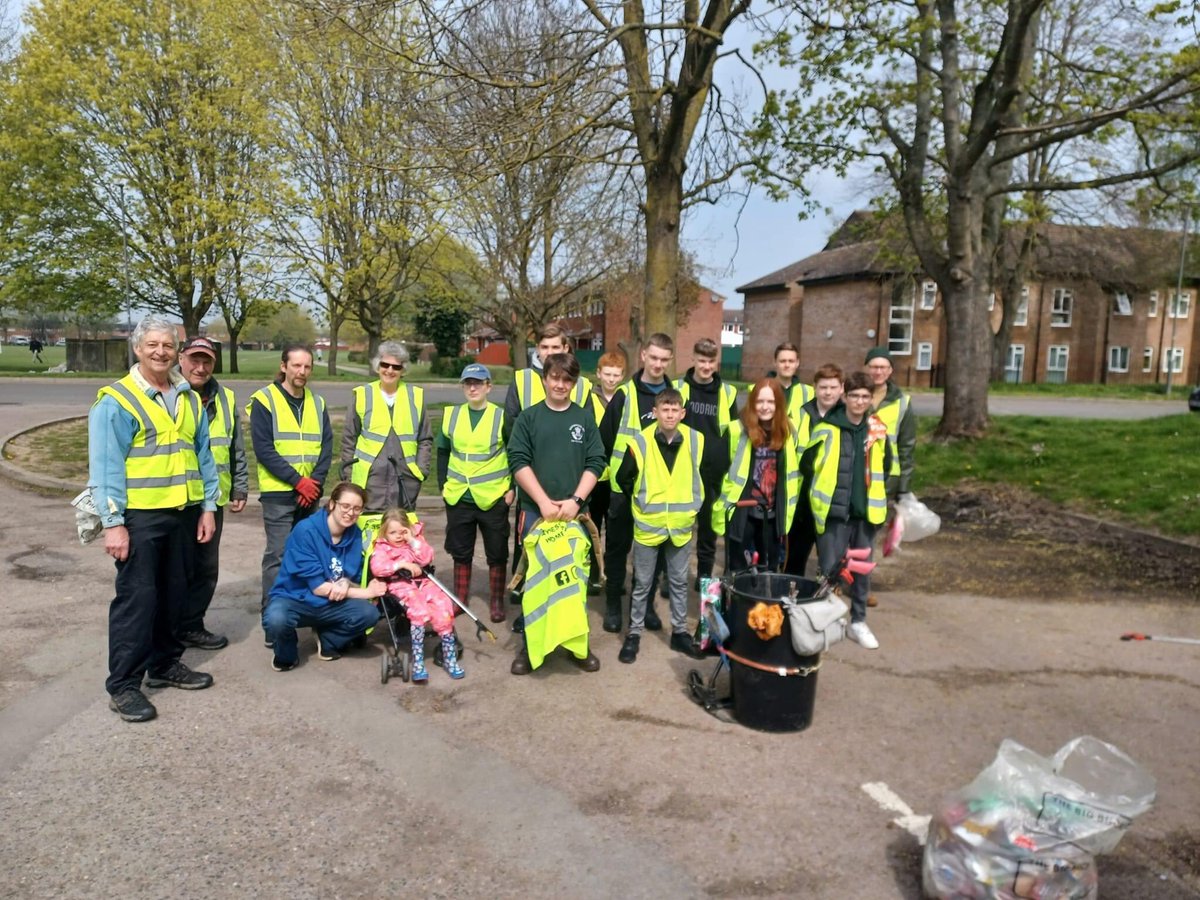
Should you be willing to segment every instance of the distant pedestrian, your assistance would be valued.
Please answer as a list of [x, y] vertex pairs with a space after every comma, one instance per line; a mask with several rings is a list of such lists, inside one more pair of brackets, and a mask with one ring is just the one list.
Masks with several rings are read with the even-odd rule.
[[43, 360], [41, 356], [41, 352], [44, 347], [43, 343], [37, 338], [35, 337], [30, 339], [29, 348], [31, 353], [35, 361], [40, 364], [43, 364]]

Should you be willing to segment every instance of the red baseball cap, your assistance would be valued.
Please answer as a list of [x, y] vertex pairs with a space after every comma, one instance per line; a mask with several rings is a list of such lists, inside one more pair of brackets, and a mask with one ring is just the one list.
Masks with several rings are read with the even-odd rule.
[[216, 348], [212, 341], [204, 337], [190, 337], [185, 342], [180, 350], [180, 354], [187, 354], [197, 352], [208, 354], [215, 360], [217, 356]]

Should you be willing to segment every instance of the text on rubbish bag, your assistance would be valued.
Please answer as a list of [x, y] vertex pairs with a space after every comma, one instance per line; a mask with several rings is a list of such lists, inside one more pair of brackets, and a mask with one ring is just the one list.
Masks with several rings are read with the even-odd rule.
[[1055, 825], [1066, 825], [1074, 833], [1079, 823], [1085, 822], [1098, 828], [1109, 829], [1115, 828], [1124, 830], [1132, 824], [1132, 819], [1105, 809], [1093, 806], [1053, 793], [1044, 793], [1037, 820], [1039, 825], [1055, 830]]

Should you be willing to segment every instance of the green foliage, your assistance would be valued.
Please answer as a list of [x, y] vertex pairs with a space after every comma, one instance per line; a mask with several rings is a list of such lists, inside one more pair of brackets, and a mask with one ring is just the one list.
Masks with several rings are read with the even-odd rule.
[[456, 358], [461, 349], [464, 335], [471, 318], [467, 311], [456, 309], [448, 309], [438, 306], [418, 311], [414, 321], [418, 336], [423, 339], [434, 343], [440, 357]]
[[1136, 421], [1118, 421], [1012, 416], [994, 418], [988, 435], [982, 439], [941, 442], [931, 439], [935, 420], [921, 419], [921, 436], [916, 455], [914, 490], [918, 493], [930, 486], [950, 487], [963, 480], [1016, 485], [1076, 511], [1150, 527], [1169, 535], [1200, 535], [1200, 424], [1200, 416], [1195, 413]]
[[444, 356], [438, 355], [431, 364], [430, 371], [433, 376], [457, 379], [465, 367], [475, 361], [474, 357], [453, 355]]

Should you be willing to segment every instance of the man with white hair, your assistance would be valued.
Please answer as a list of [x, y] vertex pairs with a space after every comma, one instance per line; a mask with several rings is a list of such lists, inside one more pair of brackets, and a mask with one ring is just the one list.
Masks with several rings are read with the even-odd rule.
[[188, 382], [172, 370], [176, 361], [176, 331], [173, 323], [159, 317], [146, 317], [136, 326], [130, 339], [137, 362], [121, 380], [100, 389], [89, 415], [89, 487], [104, 528], [104, 548], [116, 563], [116, 594], [109, 609], [109, 674], [106, 684], [111, 707], [124, 721], [141, 722], [155, 718], [157, 710], [141, 690], [143, 677], [147, 687], [197, 690], [212, 686], [212, 676], [192, 670], [180, 660], [185, 649], [177, 634], [187, 600], [195, 545], [208, 543], [213, 538], [219, 488], [217, 472], [210, 449], [208, 420]]

